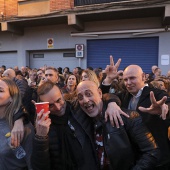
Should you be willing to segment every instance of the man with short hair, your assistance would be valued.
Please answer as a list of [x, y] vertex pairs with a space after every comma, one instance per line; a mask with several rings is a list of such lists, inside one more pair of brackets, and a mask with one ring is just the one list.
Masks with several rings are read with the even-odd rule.
[[19, 70], [19, 67], [18, 66], [14, 66], [14, 70], [15, 72]]
[[156, 80], [160, 79], [161, 75], [162, 72], [160, 68], [156, 68], [154, 71], [154, 80]]
[[120, 83], [123, 79], [123, 70], [119, 70], [118, 73], [118, 78], [117, 78], [119, 82]]
[[[39, 86], [37, 91], [40, 101], [45, 102], [49, 102], [49, 108], [50, 112], [44, 113], [42, 109], [37, 115], [36, 122], [36, 134], [33, 143], [32, 165], [34, 170], [95, 170], [99, 170], [98, 160], [96, 155], [96, 151], [93, 140], [93, 130], [92, 122], [88, 116], [83, 112], [79, 112], [79, 114], [75, 111], [79, 109], [71, 107], [69, 103], [65, 101], [61, 92], [58, 86], [50, 81], [48, 81]], [[112, 102], [119, 102], [118, 98], [113, 99]], [[105, 100], [111, 100], [106, 97]]]
[[23, 77], [26, 77], [24, 78], [28, 79], [28, 75], [27, 68], [23, 66], [22, 65], [21, 70]]
[[51, 81], [56, 84], [58, 83], [58, 78], [59, 78], [58, 76], [58, 72], [56, 68], [52, 67], [47, 67], [45, 71], [45, 75], [46, 79]]
[[44, 70], [40, 69], [38, 69], [37, 72], [38, 79], [43, 79], [41, 78], [45, 77], [45, 73]]
[[143, 121], [147, 126], [150, 130], [154, 137], [160, 149], [161, 153], [161, 157], [160, 161], [158, 165], [158, 169], [167, 170], [170, 168], [170, 142], [168, 139], [168, 123], [170, 126], [170, 124], [169, 120], [165, 120], [169, 110], [168, 109], [168, 105], [166, 104], [165, 103], [167, 99], [167, 93], [164, 91], [158, 89], [152, 88], [145, 84], [145, 79], [143, 71], [138, 65], [129, 65], [124, 71], [123, 78], [125, 86], [128, 92], [120, 97], [120, 98], [122, 102], [122, 106], [126, 108], [130, 108], [133, 102], [134, 97], [136, 99], [136, 103], [135, 108], [140, 114], [142, 117]]
[[45, 79], [42, 79], [39, 84], [39, 86], [45, 82], [49, 80], [54, 83], [60, 88], [62, 88], [62, 86], [59, 82], [59, 74], [56, 68], [52, 67], [47, 67], [45, 71]]
[[148, 79], [148, 83], [154, 80], [155, 77], [154, 72], [157, 67], [158, 69], [158, 66], [154, 65], [151, 67], [151, 71], [152, 71], [149, 75]]
[[102, 92], [94, 82], [90, 81], [84, 81], [79, 83], [76, 90], [78, 98], [79, 103], [81, 108], [80, 112], [84, 111], [89, 117], [91, 117], [94, 123], [95, 130], [94, 131], [95, 137], [95, 141], [98, 158], [100, 162], [100, 166], [102, 170], [109, 169], [125, 170], [132, 169], [142, 169], [149, 170], [154, 168], [156, 164], [159, 159], [159, 151], [155, 142], [151, 134], [144, 125], [140, 116], [136, 111], [128, 111], [130, 118], [126, 118], [122, 116], [122, 118], [124, 121], [125, 125], [118, 128], [111, 126], [110, 122], [104, 123], [104, 115], [107, 105], [106, 103], [102, 101]]
[[[91, 123], [86, 115], [75, 114], [71, 108], [70, 104], [64, 100], [63, 96], [59, 88], [55, 84], [50, 81], [48, 81], [39, 86], [37, 92], [41, 102], [49, 102], [49, 108], [50, 112], [44, 113], [42, 109], [38, 114], [36, 121], [36, 133], [35, 138], [33, 142], [32, 165], [34, 170], [94, 170], [98, 170], [98, 163], [97, 158], [95, 155], [95, 147], [89, 137], [86, 133], [93, 135], [91, 131]], [[48, 72], [49, 75], [53, 72]]]
[[41, 69], [38, 69], [37, 72], [38, 79], [37, 81], [38, 85], [42, 79], [45, 79], [45, 71]]
[[[166, 116], [169, 112], [168, 106], [170, 102], [166, 92], [161, 90], [149, 87], [148, 84], [145, 84], [145, 75], [141, 67], [137, 65], [128, 65], [130, 66], [126, 67], [123, 73], [123, 77], [124, 83], [125, 86], [127, 91], [124, 92], [119, 94], [118, 95], [122, 103], [122, 107], [128, 109], [134, 109], [139, 112], [145, 125], [146, 125], [151, 132], [155, 139], [160, 149], [161, 153], [160, 161], [158, 161], [158, 166], [154, 169], [163, 170], [169, 170], [170, 168], [170, 142], [168, 138], [168, 128], [170, 124], [170, 123], [169, 119], [166, 119]], [[109, 81], [113, 81], [112, 80], [115, 76], [116, 72], [112, 67], [113, 59], [111, 55], [110, 60], [111, 58], [111, 63], [107, 68], [107, 76], [105, 80], [105, 84], [109, 84]]]
[[153, 65], [151, 68], [151, 69], [154, 74], [155, 69], [159, 67], [157, 65]]
[[78, 77], [80, 77], [82, 72], [82, 71], [81, 67], [75, 67], [73, 70], [73, 74]]
[[14, 70], [12, 69], [8, 69], [4, 71], [3, 76], [6, 77], [7, 77], [13, 80], [17, 85], [20, 91], [22, 98], [23, 98], [25, 94], [29, 87], [27, 81], [19, 79], [16, 78], [16, 74]]

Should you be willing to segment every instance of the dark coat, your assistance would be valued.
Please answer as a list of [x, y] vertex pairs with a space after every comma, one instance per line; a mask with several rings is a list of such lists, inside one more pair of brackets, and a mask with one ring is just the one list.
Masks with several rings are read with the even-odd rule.
[[[27, 115], [29, 119], [32, 123], [33, 124], [34, 124], [35, 108], [34, 104], [31, 102], [32, 100], [36, 101], [35, 98], [37, 98], [36, 90], [35, 90], [32, 88], [28, 86], [28, 83], [26, 79], [21, 79], [13, 78], [14, 83], [15, 82], [19, 89], [21, 94], [22, 99], [22, 103], [28, 114], [29, 115]], [[20, 117], [17, 113], [18, 118]]]
[[106, 123], [103, 127], [104, 143], [105, 150], [108, 157], [110, 161], [111, 167], [111, 169], [120, 170], [126, 170], [131, 169], [136, 170], [140, 169], [141, 170], [149, 170], [154, 169], [160, 156], [160, 153], [158, 148], [152, 135], [148, 130], [144, 124], [142, 123], [142, 119], [138, 112], [127, 110], [129, 111], [125, 111], [128, 115], [129, 113], [130, 118], [125, 118], [127, 117], [122, 116], [124, 122], [124, 126], [119, 127], [121, 128], [112, 127], [110, 123], [111, 122]]
[[[153, 88], [146, 86], [143, 90], [138, 103], [137, 106], [137, 110], [141, 116], [143, 121], [150, 131], [154, 137], [160, 149], [161, 153], [161, 159], [159, 163], [160, 165], [162, 164], [166, 164], [166, 162], [170, 162], [170, 142], [167, 135], [168, 133], [168, 126], [170, 125], [169, 120], [170, 119], [164, 120], [163, 120], [158, 116], [160, 115], [152, 115], [148, 113], [141, 112], [138, 108], [140, 106], [148, 108], [151, 104], [150, 97], [150, 91], [153, 91], [155, 96], [156, 100], [158, 100], [162, 99], [163, 96], [167, 96], [166, 92], [163, 91], [158, 89]], [[122, 103], [122, 107], [124, 108], [128, 108], [128, 105], [130, 100], [132, 96], [129, 92], [125, 92], [127, 93], [118, 94], [120, 99]], [[167, 101], [168, 103], [169, 101], [169, 97]]]
[[[89, 131], [88, 135], [92, 132], [91, 127], [91, 122], [86, 115], [76, 115], [72, 112], [70, 107], [67, 102], [67, 107], [65, 115], [61, 117], [58, 117], [54, 115], [50, 115], [51, 117], [52, 123], [50, 127], [48, 138], [42, 139], [41, 140], [35, 137], [33, 144], [33, 151], [31, 161], [32, 159], [32, 165], [34, 170], [91, 170], [98, 170], [97, 160], [93, 144], [89, 139], [85, 131]], [[77, 122], [80, 120], [81, 124]]]

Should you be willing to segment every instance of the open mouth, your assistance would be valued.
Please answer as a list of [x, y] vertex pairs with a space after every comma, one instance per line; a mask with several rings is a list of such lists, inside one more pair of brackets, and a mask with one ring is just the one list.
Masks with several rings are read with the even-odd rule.
[[84, 106], [87, 111], [90, 112], [93, 110], [94, 106], [94, 104], [89, 104]]

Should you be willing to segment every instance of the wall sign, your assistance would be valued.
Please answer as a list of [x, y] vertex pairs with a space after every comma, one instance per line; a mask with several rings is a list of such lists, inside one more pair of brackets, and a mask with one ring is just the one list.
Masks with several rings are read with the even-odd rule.
[[84, 56], [84, 44], [76, 44], [75, 47], [76, 53], [76, 57], [79, 58], [83, 58]]
[[162, 55], [161, 58], [161, 65], [169, 65], [169, 55]]
[[48, 40], [47, 38], [47, 48], [49, 49], [50, 48], [54, 48], [54, 42], [53, 38], [49, 38]]

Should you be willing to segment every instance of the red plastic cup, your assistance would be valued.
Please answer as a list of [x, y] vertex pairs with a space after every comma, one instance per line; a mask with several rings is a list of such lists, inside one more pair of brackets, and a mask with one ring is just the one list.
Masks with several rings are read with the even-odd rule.
[[39, 103], [35, 103], [36, 111], [36, 113], [38, 113], [43, 109], [44, 109], [44, 113], [48, 112], [49, 110], [49, 102], [41, 102]]

